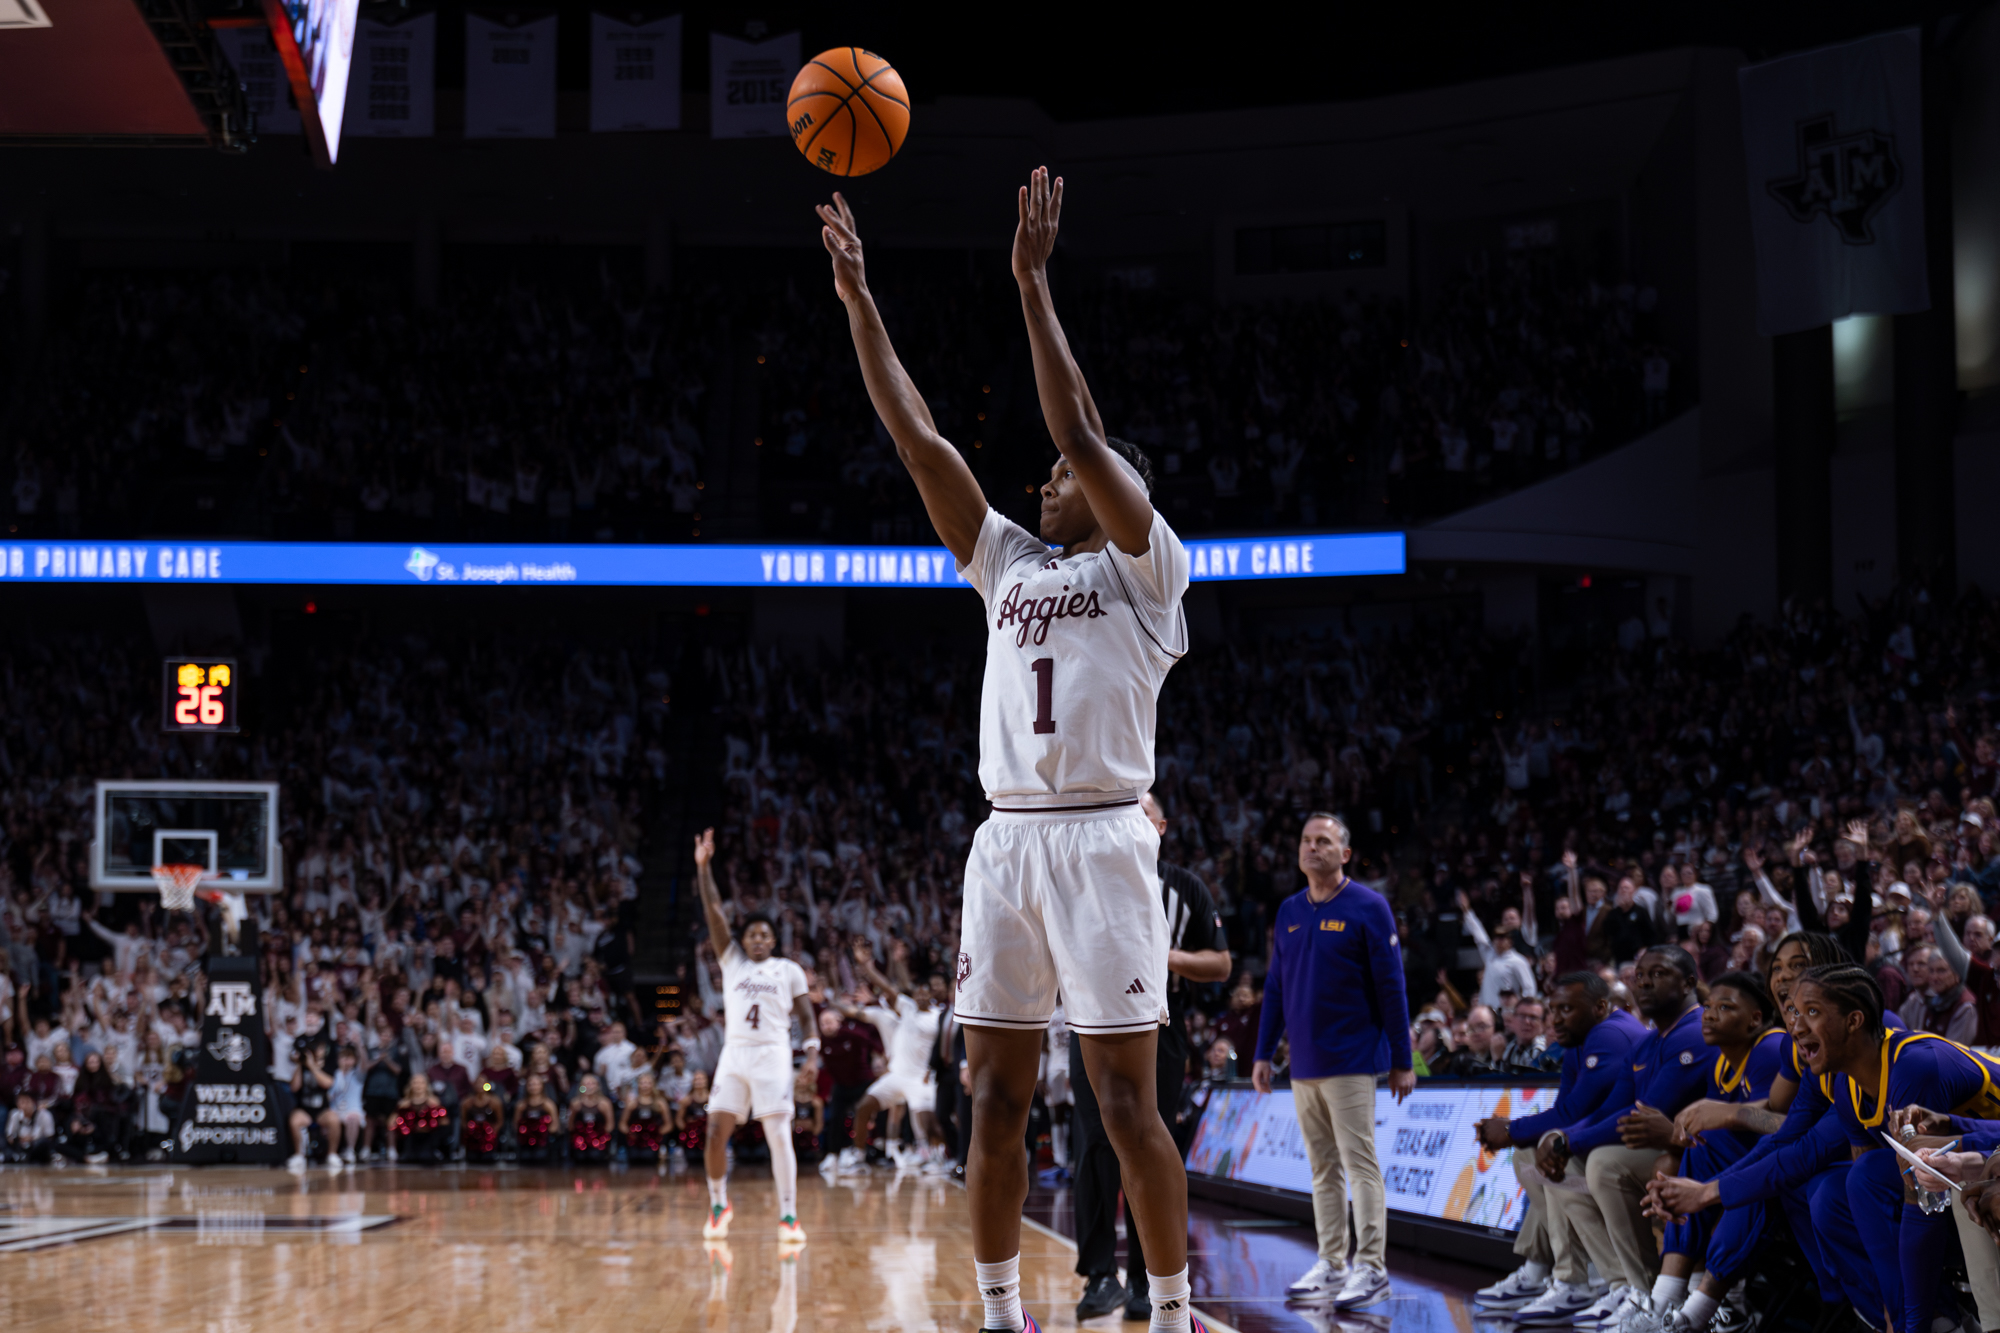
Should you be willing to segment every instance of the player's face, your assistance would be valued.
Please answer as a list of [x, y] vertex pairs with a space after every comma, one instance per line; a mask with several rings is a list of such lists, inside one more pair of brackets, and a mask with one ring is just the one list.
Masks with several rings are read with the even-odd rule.
[[751, 925], [744, 933], [742, 940], [742, 946], [745, 953], [752, 961], [760, 962], [769, 958], [775, 949], [776, 939], [774, 933], [768, 925], [762, 922], [758, 922]]
[[1769, 984], [1774, 999], [1782, 1009], [1788, 1002], [1793, 985], [1810, 964], [1805, 946], [1797, 941], [1791, 941], [1782, 946], [1774, 957], [1769, 977]]
[[1844, 1014], [1819, 987], [1808, 981], [1795, 986], [1793, 997], [1796, 1015], [1792, 1028], [1798, 1053], [1804, 1058], [1815, 1077], [1827, 1074], [1844, 1061], [1848, 1047], [1856, 1036], [1861, 1020], [1861, 1014]]
[[1688, 983], [1682, 973], [1661, 954], [1641, 955], [1632, 982], [1636, 1004], [1642, 1013], [1654, 1018], [1656, 1022], [1665, 1022], [1677, 1017], [1686, 1000]]
[[1703, 1012], [1702, 1023], [1703, 1041], [1710, 1046], [1729, 1048], [1743, 1047], [1753, 1041], [1763, 1028], [1761, 1011], [1745, 996], [1733, 986], [1718, 986], [1711, 989], [1708, 1003]]
[[1097, 528], [1097, 520], [1080, 483], [1064, 456], [1058, 455], [1050, 470], [1050, 477], [1041, 489], [1039, 536], [1053, 546], [1066, 547], [1086, 540]]
[[1593, 999], [1583, 985], [1571, 984], [1556, 988], [1549, 1003], [1549, 1023], [1555, 1039], [1559, 1045], [1569, 1048], [1580, 1046], [1596, 1023], [1605, 1015], [1605, 1004]]

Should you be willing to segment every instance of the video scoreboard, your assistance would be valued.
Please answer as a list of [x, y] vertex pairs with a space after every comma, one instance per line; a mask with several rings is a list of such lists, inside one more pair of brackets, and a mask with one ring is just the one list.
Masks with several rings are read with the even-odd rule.
[[169, 732], [214, 732], [233, 733], [238, 731], [239, 673], [234, 659], [179, 656], [164, 661], [162, 729]]

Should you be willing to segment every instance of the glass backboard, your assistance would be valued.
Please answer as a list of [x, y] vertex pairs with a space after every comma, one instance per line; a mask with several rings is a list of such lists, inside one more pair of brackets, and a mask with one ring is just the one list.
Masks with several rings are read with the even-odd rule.
[[276, 892], [282, 885], [282, 855], [278, 841], [277, 784], [212, 781], [98, 781], [91, 856], [91, 887], [115, 890], [154, 890], [151, 868], [157, 864], [199, 864], [237, 892]]

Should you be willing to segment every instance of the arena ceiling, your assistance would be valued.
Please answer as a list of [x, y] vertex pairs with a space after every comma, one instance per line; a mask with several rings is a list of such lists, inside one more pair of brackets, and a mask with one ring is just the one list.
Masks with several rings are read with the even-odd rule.
[[[1606, 6], [1595, 0], [1532, 4], [1344, 4], [1267, 9], [1232, 22], [1117, 6], [1021, 4], [943, 22], [935, 5], [872, 0], [825, 6], [633, 2], [645, 10], [682, 10], [689, 31], [738, 29], [754, 19], [774, 30], [802, 24], [808, 46], [859, 43], [888, 54], [908, 72], [919, 101], [964, 96], [1028, 97], [1058, 121], [1360, 100], [1680, 47], [1737, 48], [1756, 58], [1910, 23], [1951, 18], [1976, 7], [1965, 0], [1799, 0], [1749, 5], [1723, 0], [1652, 6]], [[215, 118], [194, 106], [141, 9], [160, 0], [2, 0], [14, 9], [45, 12], [48, 26], [0, 25], [0, 139], [18, 143], [49, 137], [199, 142], [212, 138]], [[439, 86], [461, 86], [463, 57], [453, 23], [440, 24]], [[464, 12], [465, 0], [364, 0], [364, 14], [435, 8], [448, 19]], [[164, 0], [165, 6], [222, 19], [242, 19], [245, 0]], [[689, 42], [684, 83], [693, 92], [707, 87], [703, 44]], [[563, 85], [587, 87], [587, 55], [573, 46], [563, 60]], [[579, 11], [615, 7], [607, 0], [558, 0], [534, 8]]]
[[17, 141], [41, 138], [86, 139], [100, 136], [142, 140], [206, 142], [208, 131], [142, 11], [132, 0], [37, 0], [48, 25], [0, 26], [0, 136]]

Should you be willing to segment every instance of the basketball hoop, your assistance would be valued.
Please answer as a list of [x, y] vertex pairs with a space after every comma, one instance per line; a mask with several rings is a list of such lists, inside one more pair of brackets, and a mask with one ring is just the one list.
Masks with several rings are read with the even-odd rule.
[[151, 872], [160, 895], [163, 907], [168, 911], [189, 912], [193, 910], [194, 896], [197, 885], [209, 874], [204, 866], [192, 864], [153, 865]]

